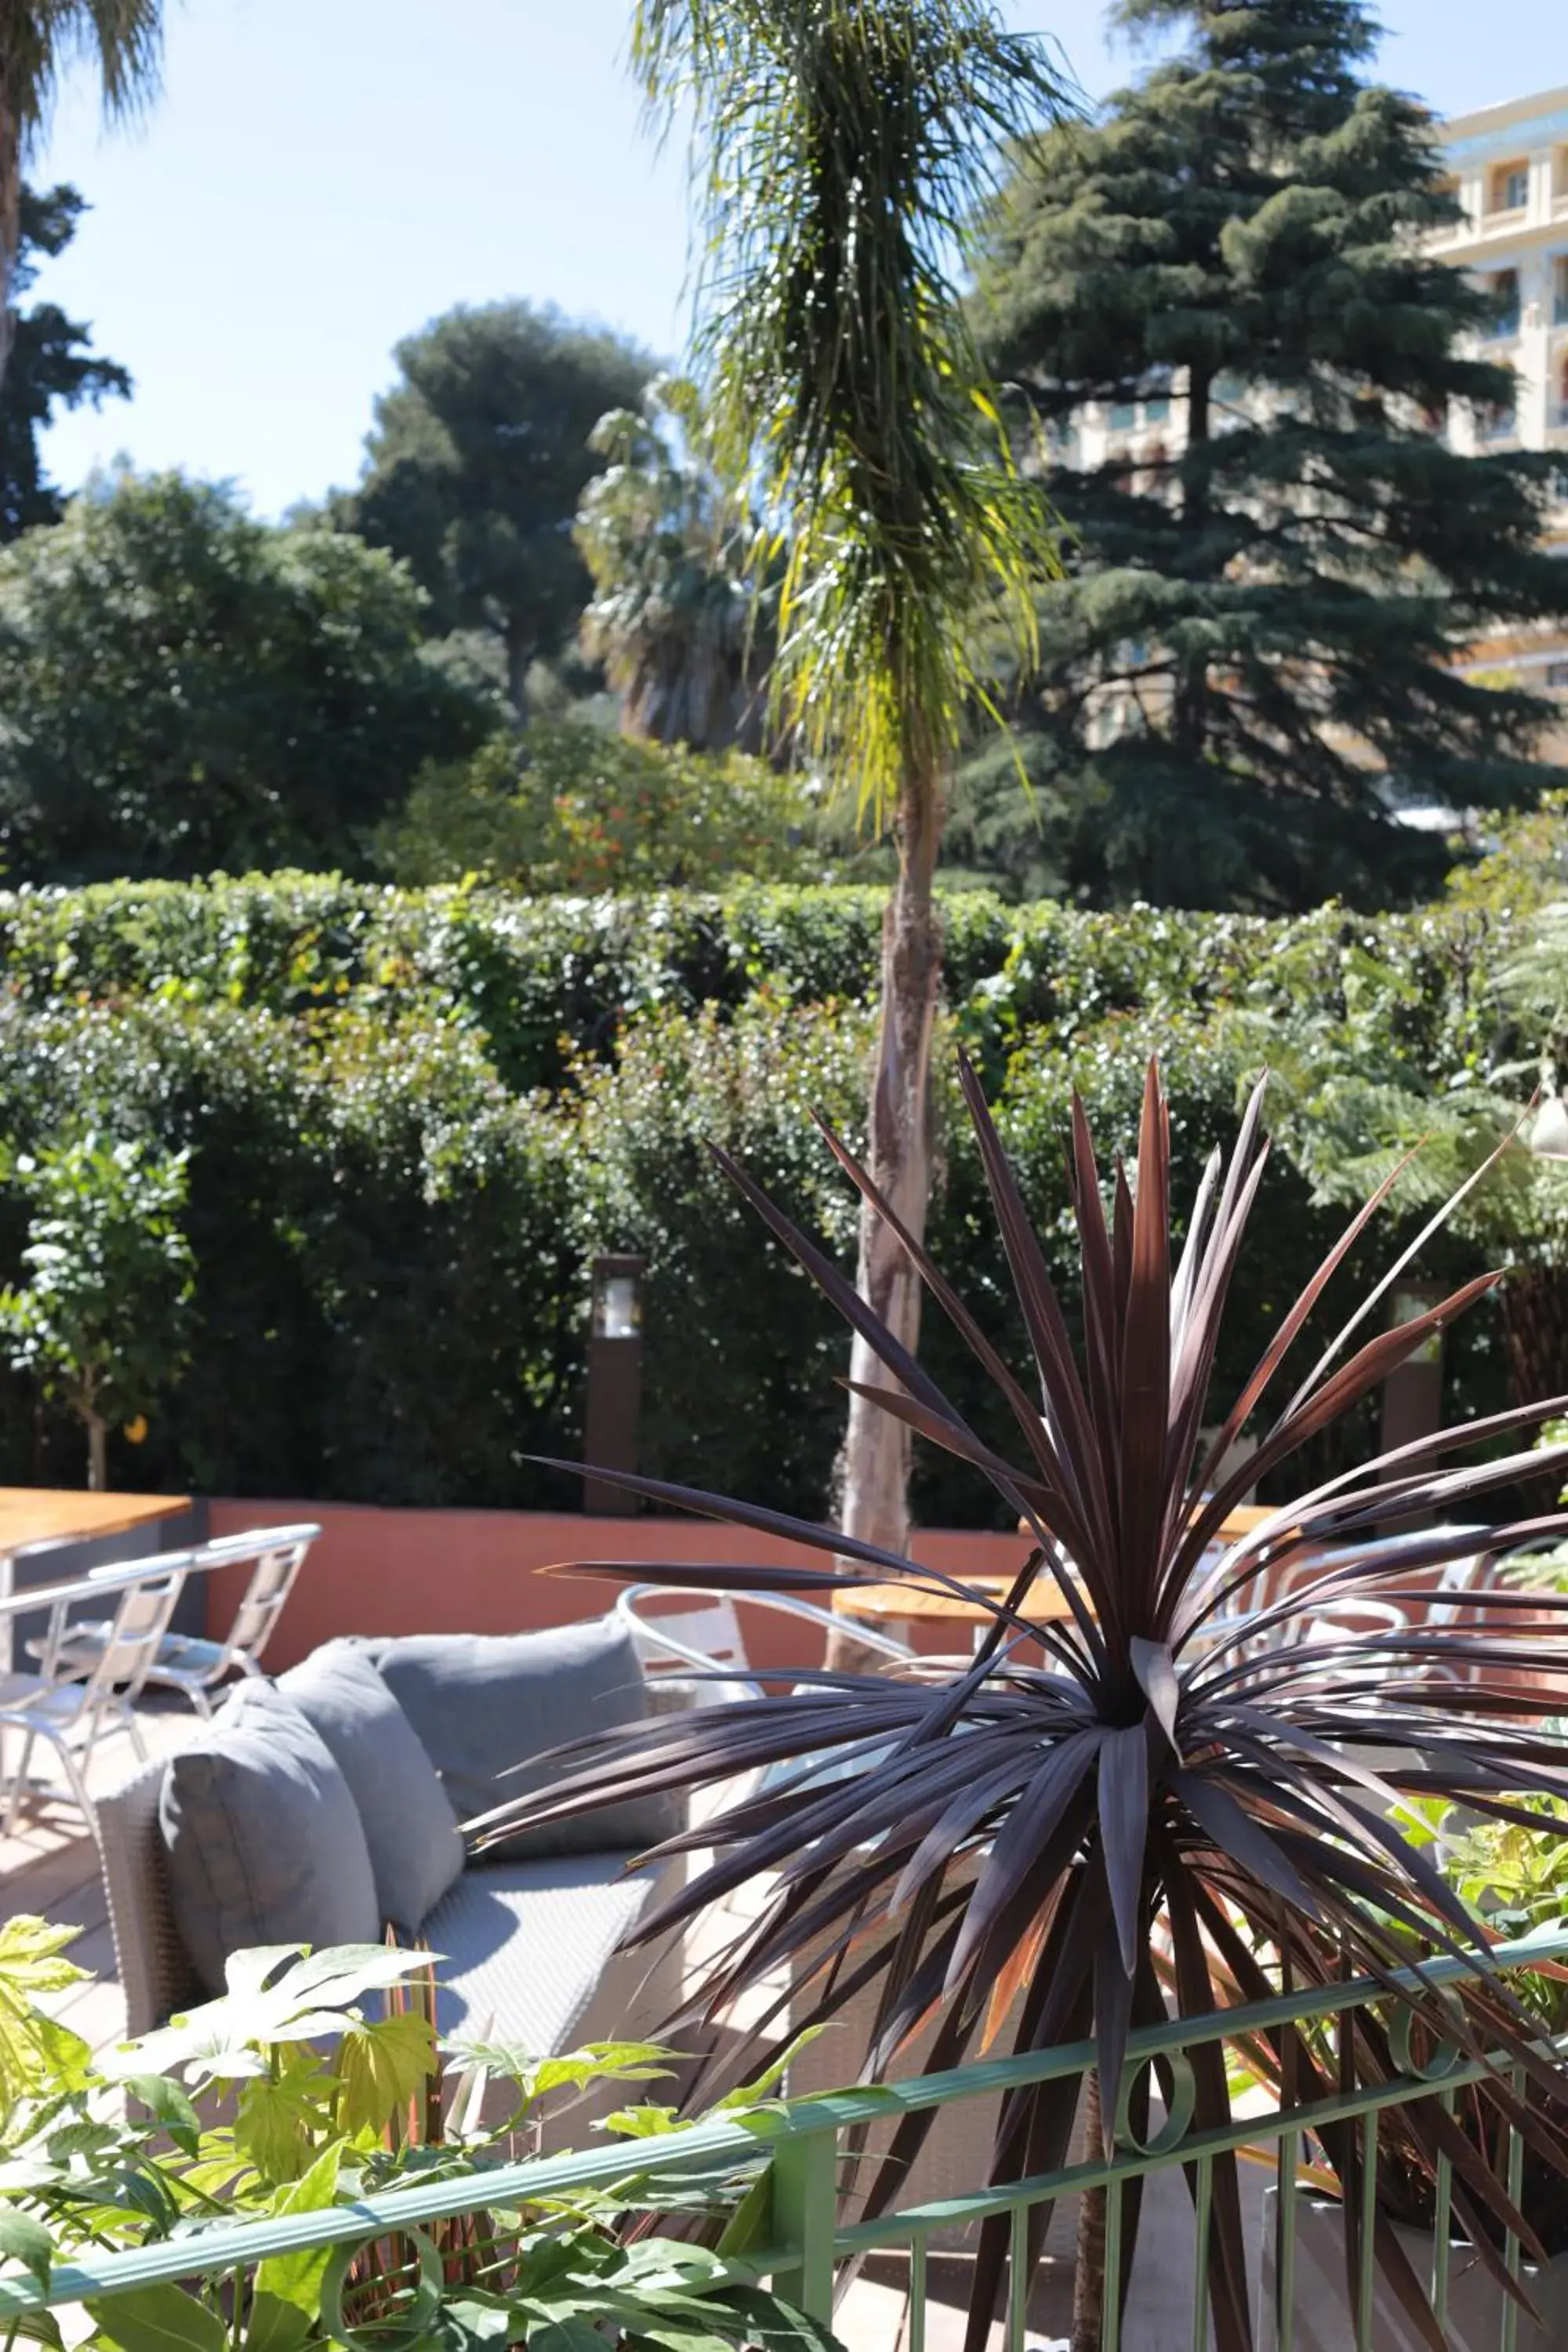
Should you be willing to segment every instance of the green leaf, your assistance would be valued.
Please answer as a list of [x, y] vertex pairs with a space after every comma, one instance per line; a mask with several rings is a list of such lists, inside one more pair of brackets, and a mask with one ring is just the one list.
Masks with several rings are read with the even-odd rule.
[[143, 2105], [153, 2123], [164, 2130], [183, 2151], [194, 2156], [200, 2142], [201, 2120], [186, 2092], [178, 2084], [163, 2074], [141, 2074], [124, 2078], [123, 2086], [128, 2095]]
[[103, 2340], [125, 2352], [226, 2352], [226, 2331], [221, 2319], [203, 2303], [169, 2282], [88, 2301], [87, 2307]]
[[368, 2132], [378, 2137], [393, 2116], [405, 2109], [437, 2068], [434, 2030], [428, 2019], [412, 2009], [374, 2022], [352, 2024], [343, 2034], [337, 2057], [340, 2123], [351, 2137]]
[[[331, 2249], [303, 2248], [286, 2254], [268, 2257], [258, 2267], [255, 2280], [258, 2319], [262, 2299], [281, 2308], [270, 2321], [270, 2334], [282, 2334], [281, 2307], [290, 2307], [308, 2322], [314, 2322], [320, 2309], [321, 2285]], [[329, 2210], [337, 2200], [342, 2145], [340, 2140], [326, 2147], [304, 2174], [279, 2192], [272, 2206], [277, 2216]], [[268, 2344], [268, 2352], [288, 2352], [287, 2346]]]
[[585, 2319], [573, 2317], [548, 2322], [531, 2330], [528, 2338], [530, 2352], [605, 2352], [605, 2338], [592, 2323]]
[[275, 2076], [268, 2074], [246, 2084], [237, 2103], [234, 2135], [237, 2150], [269, 2182], [291, 2181], [302, 2176], [313, 2160], [315, 2147], [329, 2125], [331, 2079], [312, 2053], [292, 2054]]
[[10, 2208], [0, 2209], [0, 2258], [16, 2262], [44, 2288], [47, 2287], [55, 2249], [47, 2231], [36, 2219]]

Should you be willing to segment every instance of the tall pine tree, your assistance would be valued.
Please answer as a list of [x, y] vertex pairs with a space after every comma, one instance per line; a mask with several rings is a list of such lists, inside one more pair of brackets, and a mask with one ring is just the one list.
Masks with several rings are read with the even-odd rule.
[[[91, 329], [68, 318], [56, 303], [43, 302], [15, 313], [10, 321], [9, 358], [0, 393], [0, 542], [10, 541], [26, 530], [59, 521], [65, 502], [44, 465], [39, 437], [58, 407], [98, 406], [107, 396], [128, 397], [132, 388], [130, 373], [119, 363], [91, 352]], [[40, 257], [58, 257], [71, 241], [86, 203], [72, 186], [61, 184], [42, 192], [24, 184], [19, 198], [17, 247], [8, 286], [14, 302], [29, 291], [37, 275]]]
[[[1066, 578], [1041, 590], [1038, 672], [1003, 680], [1035, 793], [1026, 805], [1009, 754], [993, 752], [976, 772], [952, 840], [970, 856], [1032, 857], [1068, 888], [1101, 901], [1139, 895], [1190, 905], [1296, 905], [1338, 891], [1361, 903], [1385, 903], [1419, 890], [1445, 859], [1442, 843], [1390, 820], [1391, 797], [1462, 807], [1519, 805], [1556, 775], [1531, 756], [1547, 707], [1524, 693], [1465, 682], [1454, 653], [1487, 629], [1568, 616], [1568, 569], [1539, 547], [1552, 460], [1540, 454], [1457, 455], [1439, 432], [1452, 408], [1493, 409], [1511, 397], [1508, 373], [1465, 352], [1465, 336], [1487, 321], [1487, 299], [1421, 241], [1455, 218], [1427, 113], [1410, 99], [1361, 79], [1377, 32], [1359, 0], [1122, 0], [1124, 26], [1185, 38], [1181, 52], [1112, 100], [1099, 123], [1053, 131], [1021, 153], [993, 218], [977, 299], [993, 362], [1027, 408], [1055, 505], [1075, 534]], [[1169, 400], [1163, 439], [1132, 472], [1124, 455], [1077, 467], [1062, 455], [1087, 404]]]

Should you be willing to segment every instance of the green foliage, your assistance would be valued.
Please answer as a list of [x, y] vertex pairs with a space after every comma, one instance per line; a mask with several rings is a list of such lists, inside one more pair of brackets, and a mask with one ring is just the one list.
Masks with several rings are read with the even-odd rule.
[[[853, 1210], [806, 1118], [821, 1104], [858, 1139], [884, 905], [878, 890], [821, 887], [528, 898], [495, 887], [387, 889], [328, 877], [139, 884], [0, 895], [0, 1135], [23, 1153], [87, 1129], [190, 1157], [183, 1224], [199, 1265], [187, 1369], [134, 1454], [110, 1434], [115, 1484], [441, 1505], [572, 1507], [577, 1491], [522, 1458], [580, 1450], [587, 1256], [625, 1246], [650, 1259], [644, 1465], [795, 1507], [829, 1498], [840, 1433], [842, 1342], [783, 1260], [759, 1265], [742, 1212], [702, 1150], [716, 1136], [847, 1256]], [[1238, 1090], [1265, 1060], [1279, 1073], [1270, 1111], [1278, 1133], [1220, 1368], [1231, 1379], [1327, 1244], [1335, 1213], [1314, 1195], [1324, 1164], [1370, 1147], [1329, 1099], [1389, 1076], [1407, 1091], [1486, 1072], [1500, 1045], [1494, 982], [1525, 934], [1510, 903], [1528, 864], [1552, 871], [1552, 837], [1532, 816], [1444, 904], [1373, 921], [1331, 907], [1287, 921], [1136, 908], [1114, 915], [965, 894], [944, 901], [945, 1031], [976, 1059], [1047, 1237], [1065, 1232], [1064, 1121], [1075, 1077], [1110, 1143], [1131, 1149], [1139, 1060], [1156, 1043], [1165, 1059], [1178, 1177], [1195, 1181], [1198, 1141], [1228, 1129]], [[986, 1327], [1005, 1337], [973, 1154], [943, 1098], [931, 1236]], [[1490, 1410], [1506, 1384], [1499, 1318], [1483, 1310], [1450, 1337], [1447, 1360], [1456, 1412]], [[3, 1475], [47, 1477], [73, 1433], [45, 1406], [42, 1454], [31, 1452], [36, 1390], [14, 1374], [0, 1433]], [[917, 1517], [958, 1525], [976, 1507], [972, 1480], [924, 1448], [917, 1456]], [[980, 1427], [989, 1410], [940, 1318], [929, 1322], [923, 1357]], [[26, 1204], [0, 1191], [0, 1282], [20, 1280]], [[1486, 1235], [1435, 1244], [1425, 1271], [1458, 1279], [1479, 1267]]]
[[0, 1291], [0, 1333], [8, 1342], [13, 1368], [31, 1374], [42, 1396], [59, 1399], [82, 1421], [89, 1439], [91, 1486], [105, 1486], [105, 1433], [110, 1421], [139, 1425], [187, 1365], [188, 1310], [194, 1295], [194, 1260], [180, 1221], [187, 1197], [188, 1154], [163, 1152], [138, 1139], [116, 1141], [91, 1133], [16, 1156], [6, 1171], [32, 1210], [20, 1258], [28, 1278], [26, 1286]]
[[450, 310], [395, 348], [400, 380], [378, 400], [362, 483], [337, 505], [340, 518], [371, 542], [406, 561], [428, 598], [436, 628], [490, 631], [502, 641], [512, 700], [521, 714], [530, 663], [569, 645], [589, 594], [588, 573], [570, 533], [581, 497], [601, 461], [589, 442], [601, 415], [635, 405], [654, 368], [647, 355], [617, 337], [568, 322], [554, 311], [510, 302]]
[[[0, 2258], [46, 2290], [58, 2265], [192, 2233], [192, 2276], [89, 2299], [69, 2337], [100, 2352], [304, 2352], [412, 2341], [449, 2347], [658, 2345], [666, 2352], [718, 2352], [758, 2343], [780, 2352], [834, 2352], [832, 2339], [773, 2294], [730, 2285], [723, 2263], [709, 2247], [745, 2209], [765, 2166], [765, 2145], [728, 2172], [710, 2168], [676, 2194], [690, 2240], [650, 2237], [633, 2159], [612, 2194], [586, 2192], [431, 2222], [360, 2247], [306, 2245], [262, 2260], [249, 2274], [201, 2275], [201, 2223], [324, 2214], [364, 2198], [445, 2180], [460, 2195], [493, 2166], [529, 2152], [529, 2134], [544, 2101], [564, 2090], [658, 2080], [668, 2053], [648, 2043], [597, 2043], [541, 2062], [500, 2047], [439, 2046], [432, 2022], [437, 1984], [429, 1956], [377, 1946], [266, 1948], [230, 1958], [226, 1995], [97, 2061], [49, 2020], [41, 2000], [81, 1973], [53, 1958], [61, 1933], [23, 1917], [0, 1936], [0, 2063], [7, 2067], [0, 2126]], [[510, 2083], [518, 2104], [502, 2124], [480, 2121], [480, 2097], [490, 2076]], [[12, 2321], [12, 2331], [59, 2347], [51, 2313]]]
[[498, 737], [463, 765], [428, 769], [378, 838], [378, 861], [397, 882], [415, 885], [460, 881], [470, 874], [542, 892], [583, 894], [710, 887], [736, 875], [764, 882], [822, 862], [802, 842], [815, 811], [802, 782], [736, 751], [717, 757], [674, 745], [636, 740], [581, 721], [534, 722], [520, 745]]
[[[1038, 597], [1039, 661], [993, 656], [1034, 798], [991, 746], [973, 766], [960, 849], [1103, 904], [1139, 896], [1191, 906], [1306, 906], [1331, 889], [1366, 906], [1404, 902], [1437, 885], [1445, 846], [1390, 821], [1390, 799], [1463, 808], [1528, 805], [1552, 774], [1533, 754], [1550, 705], [1522, 691], [1465, 680], [1448, 660], [1457, 639], [1568, 614], [1568, 579], [1539, 543], [1553, 461], [1542, 452], [1458, 456], [1438, 430], [1448, 411], [1481, 410], [1511, 397], [1508, 372], [1462, 351], [1487, 314], [1485, 295], [1422, 242], [1457, 218], [1427, 116], [1414, 101], [1359, 79], [1375, 34], [1359, 0], [1289, 0], [1267, 8], [1149, 0], [1128, 16], [1176, 31], [1183, 44], [1095, 124], [1056, 131], [1021, 152], [991, 221], [977, 315], [988, 356], [1017, 391], [1030, 443], [1044, 436], [1047, 489], [1072, 530], [1068, 574]], [[1074, 444], [1085, 408], [1162, 402], [1169, 429], [1145, 431], [1135, 466], [1120, 430], [1103, 463], [1086, 465]]]
[[249, 519], [229, 491], [172, 475], [141, 478], [123, 472], [89, 486], [55, 529], [29, 534], [0, 554], [0, 846], [14, 878], [63, 881], [289, 864], [362, 866], [369, 828], [400, 801], [425, 761], [476, 746], [496, 723], [493, 707], [430, 662], [421, 646], [422, 601], [404, 570], [352, 538], [310, 526], [277, 530]]
[[18, 247], [12, 267], [9, 291], [15, 315], [9, 354], [0, 383], [0, 542], [10, 541], [29, 528], [58, 522], [64, 509], [61, 496], [45, 470], [38, 437], [58, 407], [99, 406], [107, 396], [129, 397], [132, 380], [118, 362], [91, 354], [91, 330], [69, 318], [53, 302], [37, 303], [24, 312], [19, 305], [38, 275], [38, 257], [58, 257], [71, 243], [86, 203], [73, 187], [62, 184], [41, 192], [24, 185], [20, 201]]

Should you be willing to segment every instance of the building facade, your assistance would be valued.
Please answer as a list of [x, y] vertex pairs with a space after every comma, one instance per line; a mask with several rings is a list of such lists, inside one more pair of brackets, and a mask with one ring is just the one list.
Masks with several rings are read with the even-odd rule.
[[[1494, 299], [1498, 314], [1481, 349], [1516, 372], [1513, 404], [1483, 418], [1457, 413], [1447, 426], [1456, 446], [1465, 449], [1516, 447], [1563, 451], [1563, 468], [1549, 525], [1549, 542], [1568, 562], [1568, 84], [1452, 119], [1444, 127], [1444, 143], [1454, 191], [1465, 213], [1463, 223], [1434, 239], [1433, 251], [1470, 274]], [[1548, 750], [1568, 764], [1568, 631], [1497, 638], [1472, 648], [1467, 669], [1503, 671], [1562, 701], [1565, 719]]]

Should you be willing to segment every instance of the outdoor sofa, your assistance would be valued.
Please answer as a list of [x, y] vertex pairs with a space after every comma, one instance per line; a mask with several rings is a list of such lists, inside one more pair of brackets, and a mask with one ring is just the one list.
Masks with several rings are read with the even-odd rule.
[[610, 1619], [517, 1636], [437, 1635], [331, 1642], [274, 1682], [247, 1681], [177, 1748], [98, 1801], [95, 1824], [131, 2036], [223, 1990], [223, 1960], [238, 1948], [307, 1940], [314, 1947], [381, 1938], [387, 1927], [436, 1953], [440, 2030], [518, 2044], [538, 2056], [645, 2031], [679, 2003], [680, 1952], [620, 1954], [620, 1938], [679, 1879], [681, 1861], [633, 1871], [638, 1854], [679, 1825], [667, 1800], [635, 1796], [590, 1820], [530, 1832], [493, 1857], [468, 1853], [459, 1823], [551, 1776], [553, 1767], [512, 1772], [572, 1738], [646, 1714], [649, 1696], [630, 1634]]

